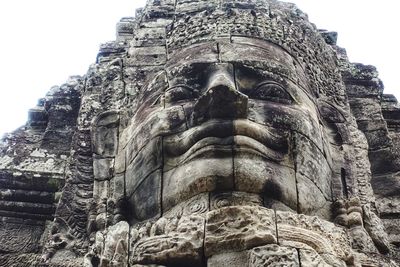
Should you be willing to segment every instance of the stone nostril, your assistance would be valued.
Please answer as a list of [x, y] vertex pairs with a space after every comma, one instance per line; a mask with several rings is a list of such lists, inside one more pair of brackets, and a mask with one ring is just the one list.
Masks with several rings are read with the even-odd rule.
[[233, 66], [230, 64], [223, 64], [218, 64], [214, 65], [211, 71], [211, 75], [208, 80], [207, 89], [200, 97], [196, 103], [195, 103], [192, 115], [192, 123], [198, 124], [209, 119], [226, 119], [231, 120], [239, 118], [247, 118], [247, 109], [248, 97], [236, 90], [236, 86], [233, 73], [234, 73]]
[[208, 90], [205, 94], [201, 96], [195, 104], [193, 113], [192, 118], [194, 124], [198, 124], [209, 119], [229, 119], [246, 118], [247, 114], [248, 106], [247, 108], [248, 101], [248, 97], [235, 89], [231, 87], [224, 84], [218, 84]]
[[207, 85], [208, 89], [207, 92], [214, 92], [217, 90], [221, 89], [236, 90], [235, 87], [236, 89], [235, 83], [231, 76], [227, 73], [222, 71], [215, 74], [210, 78], [208, 86]]

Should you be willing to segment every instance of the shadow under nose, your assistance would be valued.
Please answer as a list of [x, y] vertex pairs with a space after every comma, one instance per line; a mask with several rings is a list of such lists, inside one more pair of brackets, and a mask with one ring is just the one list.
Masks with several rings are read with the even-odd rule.
[[232, 119], [247, 118], [248, 108], [248, 97], [231, 87], [224, 85], [218, 85], [212, 88], [211, 88], [202, 96], [198, 100], [195, 104], [194, 109], [192, 116], [193, 124], [198, 124], [210, 119]]

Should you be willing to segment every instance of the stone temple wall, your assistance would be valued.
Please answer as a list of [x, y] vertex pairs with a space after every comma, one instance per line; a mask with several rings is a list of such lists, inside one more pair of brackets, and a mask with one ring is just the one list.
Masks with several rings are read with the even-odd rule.
[[96, 61], [84, 76], [73, 76], [63, 85], [51, 88], [45, 97], [31, 110], [27, 124], [2, 138], [0, 146], [0, 266], [333, 266], [399, 266], [400, 260], [400, 106], [394, 96], [385, 94], [375, 67], [349, 62], [345, 50], [336, 45], [337, 33], [317, 29], [295, 5], [272, 0], [151, 0], [133, 17], [122, 18], [118, 24], [116, 40], [101, 45]]

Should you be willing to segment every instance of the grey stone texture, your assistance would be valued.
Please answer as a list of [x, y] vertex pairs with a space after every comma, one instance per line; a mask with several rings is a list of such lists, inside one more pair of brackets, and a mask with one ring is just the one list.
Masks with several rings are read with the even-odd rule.
[[394, 96], [383, 94], [383, 85], [374, 67], [349, 62], [345, 50], [336, 45], [337, 33], [317, 29], [295, 5], [272, 0], [150, 0], [134, 17], [122, 18], [118, 24], [116, 40], [101, 45], [96, 61], [83, 77], [73, 76], [65, 84], [54, 88], [30, 110], [27, 124], [2, 138], [0, 149], [0, 266], [40, 266], [44, 267], [91, 266], [217, 267], [232, 266], [400, 266], [400, 106]]

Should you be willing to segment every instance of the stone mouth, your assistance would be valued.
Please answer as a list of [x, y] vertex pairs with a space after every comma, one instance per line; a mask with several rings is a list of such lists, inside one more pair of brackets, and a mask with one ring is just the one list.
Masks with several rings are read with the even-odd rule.
[[236, 155], [244, 153], [254, 154], [275, 161], [282, 161], [288, 150], [288, 138], [282, 133], [278, 133], [277, 129], [271, 129], [266, 126], [255, 123], [248, 120], [210, 120], [198, 126], [191, 128], [186, 131], [176, 135], [165, 137], [164, 141], [165, 155], [169, 158], [179, 158], [181, 163], [199, 157], [222, 157]]
[[254, 139], [246, 136], [238, 135], [233, 136], [229, 136], [224, 138], [212, 137], [207, 137], [200, 140], [191, 147], [187, 152], [180, 156], [182, 163], [189, 161], [195, 158], [207, 158], [212, 156], [216, 157], [233, 156], [233, 155], [238, 156], [242, 154], [251, 154], [260, 156], [269, 160], [276, 161], [282, 161], [285, 155], [284, 153], [278, 152], [271, 149]]

